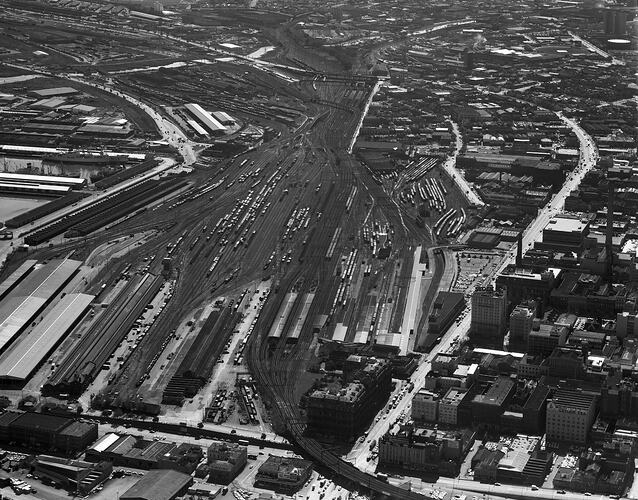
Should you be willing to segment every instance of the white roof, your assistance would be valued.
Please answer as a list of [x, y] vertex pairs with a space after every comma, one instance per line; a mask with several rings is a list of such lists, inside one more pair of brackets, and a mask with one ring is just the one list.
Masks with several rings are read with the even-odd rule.
[[67, 333], [85, 311], [94, 298], [94, 295], [81, 294], [67, 294], [27, 336], [23, 335], [15, 346], [0, 357], [0, 378], [26, 379], [39, 364], [42, 360]]
[[106, 450], [120, 438], [118, 434], [113, 433], [109, 433], [104, 436], [95, 443], [91, 448], [92, 449], [98, 452], [102, 452]]
[[22, 181], [23, 182], [46, 184], [54, 184], [80, 186], [87, 182], [84, 178], [36, 175], [0, 172], [0, 182]]

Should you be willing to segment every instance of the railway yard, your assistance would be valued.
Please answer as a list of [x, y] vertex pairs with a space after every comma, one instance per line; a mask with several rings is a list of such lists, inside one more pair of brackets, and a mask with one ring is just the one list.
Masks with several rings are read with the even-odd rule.
[[[292, 447], [341, 483], [397, 498], [424, 498], [358, 466], [357, 459], [345, 460], [355, 440], [336, 442], [308, 430], [307, 397], [329, 371], [333, 351], [397, 361], [423, 371], [432, 346], [451, 347], [459, 338], [426, 337], [429, 311], [440, 290], [469, 294], [485, 279], [494, 275], [515, 242], [512, 236], [496, 250], [471, 250], [465, 245], [485, 205], [453, 168], [464, 139], [446, 111], [432, 114], [434, 138], [418, 152], [371, 153], [370, 139], [385, 108], [371, 106], [377, 92], [385, 99], [393, 85], [369, 72], [356, 73], [343, 60], [293, 38], [291, 21], [237, 13], [241, 29], [193, 27], [191, 33], [179, 23], [163, 31], [143, 21], [132, 25], [52, 14], [36, 37], [18, 35], [28, 28], [30, 7], [17, 2], [0, 22], [0, 44], [7, 52], [0, 61], [0, 102], [5, 120], [0, 127], [0, 152], [5, 170], [27, 177], [0, 179], [0, 191], [51, 197], [49, 201], [6, 219], [1, 233], [0, 254], [4, 260], [0, 282], [0, 392], [16, 403], [40, 397], [110, 424], [127, 421], [175, 426], [193, 437], [205, 432], [281, 447]], [[472, 19], [422, 30], [418, 39], [425, 45], [434, 30], [455, 30]], [[393, 377], [393, 404], [414, 389]], [[37, 50], [54, 55], [48, 60], [28, 57]], [[403, 38], [387, 50], [395, 50], [407, 41]]]

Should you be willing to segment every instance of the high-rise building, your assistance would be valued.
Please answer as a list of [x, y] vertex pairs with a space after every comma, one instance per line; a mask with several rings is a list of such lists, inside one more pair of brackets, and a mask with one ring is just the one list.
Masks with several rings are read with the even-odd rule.
[[510, 315], [510, 336], [509, 341], [510, 347], [510, 351], [526, 347], [529, 333], [532, 329], [537, 307], [535, 301], [528, 301], [530, 302], [516, 306]]
[[616, 336], [623, 338], [626, 337], [638, 337], [638, 314], [634, 313], [626, 312], [617, 313], [616, 320], [616, 331], [615, 329]]
[[484, 347], [501, 349], [503, 345], [503, 341], [507, 320], [507, 292], [505, 288], [495, 288], [491, 286], [481, 287], [476, 289], [472, 296], [472, 305], [470, 335], [470, 340], [478, 347]]

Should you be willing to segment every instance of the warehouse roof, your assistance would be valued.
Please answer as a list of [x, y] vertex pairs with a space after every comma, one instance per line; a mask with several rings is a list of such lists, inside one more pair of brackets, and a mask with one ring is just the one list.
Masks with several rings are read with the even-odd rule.
[[71, 189], [70, 186], [64, 186], [44, 184], [19, 183], [15, 182], [0, 182], [0, 190], [7, 191], [20, 191], [24, 192], [29, 191], [33, 192], [54, 193], [61, 195], [67, 193]]
[[65, 428], [71, 421], [70, 419], [53, 415], [45, 414], [34, 412], [27, 412], [20, 415], [12, 424], [14, 426], [18, 426], [22, 428], [43, 430], [47, 432], [58, 432]]
[[172, 500], [178, 493], [192, 482], [192, 476], [173, 470], [164, 470], [160, 469], [147, 472], [144, 477], [120, 496], [120, 500]]
[[46, 97], [60, 95], [74, 94], [79, 92], [77, 90], [71, 87], [65, 86], [67, 87], [61, 87], [51, 88], [36, 90], [34, 92], [42, 97]]
[[42, 184], [67, 185], [76, 186], [81, 186], [86, 183], [86, 179], [79, 177], [46, 176], [40, 175], [22, 174], [2, 172], [0, 174], [0, 182], [22, 182]]
[[120, 439], [119, 435], [114, 433], [110, 433], [105, 435], [96, 442], [91, 448], [92, 449], [98, 452], [102, 452], [105, 451], [112, 445]]
[[69, 331], [86, 310], [94, 298], [94, 295], [80, 294], [67, 294], [28, 335], [22, 337], [12, 349], [0, 356], [0, 378], [7, 378], [24, 380], [33, 372], [43, 359]]
[[22, 264], [6, 279], [0, 284], [0, 300], [22, 280], [28, 272], [29, 272], [33, 269], [37, 262], [37, 260], [29, 259]]
[[80, 266], [82, 262], [67, 259], [63, 260], [52, 260], [31, 272], [19, 285], [14, 288], [0, 304], [0, 350], [6, 347], [13, 339], [26, 325], [67, 282], [75, 273]]
[[73, 421], [59, 433], [62, 436], [82, 437], [86, 435], [92, 429], [98, 426], [96, 425], [98, 424], [77, 420]]

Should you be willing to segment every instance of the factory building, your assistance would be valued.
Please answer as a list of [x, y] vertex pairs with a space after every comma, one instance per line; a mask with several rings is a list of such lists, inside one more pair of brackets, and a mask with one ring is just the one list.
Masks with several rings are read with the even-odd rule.
[[15, 412], [11, 411], [0, 415], [0, 442], [14, 442], [29, 448], [40, 448], [56, 450], [66, 454], [76, 453], [83, 450], [98, 438], [98, 426], [95, 424], [54, 415], [31, 412]]
[[154, 470], [146, 473], [143, 478], [125, 492], [119, 496], [120, 500], [172, 500], [185, 494], [193, 481], [192, 476], [173, 470]]
[[189, 103], [183, 107], [192, 115], [199, 125], [209, 132], [212, 135], [223, 135], [227, 128], [221, 123], [210, 113], [197, 104]]
[[113, 468], [110, 462], [91, 463], [79, 460], [68, 459], [55, 456], [45, 455], [37, 456], [33, 465], [35, 475], [40, 478], [48, 480], [54, 483], [58, 486], [77, 493], [81, 495], [86, 495], [98, 485], [107, 480], [112, 472]]

